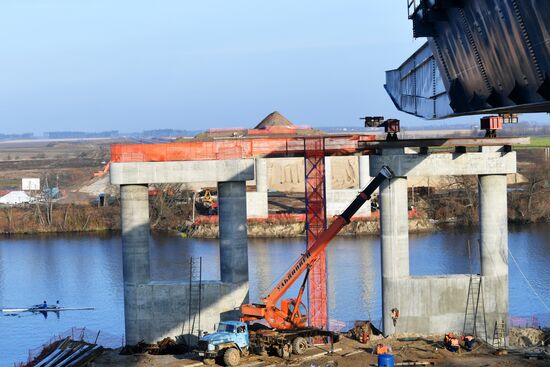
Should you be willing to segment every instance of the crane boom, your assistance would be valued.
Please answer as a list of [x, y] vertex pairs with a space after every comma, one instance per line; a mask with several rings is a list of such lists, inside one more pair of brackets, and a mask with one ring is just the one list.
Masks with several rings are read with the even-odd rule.
[[[295, 308], [299, 306], [303, 291], [301, 289], [297, 304], [295, 300], [286, 300], [283, 304], [282, 310], [277, 309], [276, 304], [286, 292], [305, 270], [310, 269], [333, 238], [339, 233], [342, 228], [350, 222], [352, 217], [371, 196], [384, 180], [392, 178], [393, 174], [387, 166], [383, 166], [377, 175], [346, 209], [342, 214], [337, 217], [325, 231], [323, 231], [319, 237], [309, 249], [299, 258], [271, 292], [262, 300], [264, 304], [246, 304], [241, 306], [242, 319], [246, 321], [256, 320], [265, 318], [272, 327], [279, 328], [287, 328], [299, 326], [303, 323], [303, 317], [298, 316]], [[291, 315], [301, 320], [298, 321], [293, 318], [289, 317]], [[288, 305], [295, 305], [289, 309]]]

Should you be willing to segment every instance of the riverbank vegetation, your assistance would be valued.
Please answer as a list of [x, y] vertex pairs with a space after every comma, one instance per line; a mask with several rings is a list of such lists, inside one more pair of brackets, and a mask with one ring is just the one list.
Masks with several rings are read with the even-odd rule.
[[[0, 206], [0, 232], [7, 234], [58, 232], [78, 232], [120, 230], [120, 206], [118, 200], [111, 201], [107, 207], [98, 207], [97, 202], [90, 199], [71, 203], [71, 195], [76, 197], [75, 193], [69, 193], [68, 197], [61, 200], [50, 200], [17, 206]], [[478, 225], [478, 178], [474, 176], [445, 177], [446, 182], [435, 187], [416, 187], [409, 189], [409, 205], [415, 209], [415, 214], [410, 226], [411, 231], [433, 230], [437, 224], [451, 224], [473, 226]], [[519, 175], [509, 180], [508, 193], [508, 216], [511, 223], [533, 223], [550, 222], [550, 158], [546, 149], [526, 149], [517, 151]], [[217, 222], [200, 219], [199, 213], [194, 207], [195, 199], [192, 192], [183, 185], [158, 185], [150, 190], [150, 221], [152, 230], [160, 232], [176, 232], [197, 237], [217, 237]], [[301, 214], [301, 216], [274, 216], [264, 220], [249, 220], [249, 236], [254, 237], [291, 237], [304, 235], [304, 200], [282, 194], [270, 197], [270, 206], [279, 210], [283, 207], [286, 213]], [[376, 212], [371, 219], [354, 221], [343, 232], [347, 234], [377, 234], [379, 229]], [[544, 140], [533, 140], [537, 144], [546, 144]], [[55, 178], [55, 182], [64, 179], [62, 175]]]

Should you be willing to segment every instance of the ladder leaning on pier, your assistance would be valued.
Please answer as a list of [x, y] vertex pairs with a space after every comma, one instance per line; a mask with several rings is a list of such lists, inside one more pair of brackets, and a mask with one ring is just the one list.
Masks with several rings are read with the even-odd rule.
[[[470, 246], [470, 241], [468, 241], [468, 250], [470, 270], [470, 275], [464, 321], [463, 331], [463, 335], [471, 335], [487, 341], [487, 328], [485, 314], [485, 309], [482, 282], [482, 276], [478, 274], [473, 274], [471, 253]], [[478, 325], [482, 327], [478, 330]]]
[[188, 313], [188, 327], [187, 346], [192, 344], [191, 336], [196, 334], [200, 339], [201, 328], [200, 322], [201, 312], [202, 288], [202, 257], [190, 257], [189, 295], [188, 302], [189, 302]]

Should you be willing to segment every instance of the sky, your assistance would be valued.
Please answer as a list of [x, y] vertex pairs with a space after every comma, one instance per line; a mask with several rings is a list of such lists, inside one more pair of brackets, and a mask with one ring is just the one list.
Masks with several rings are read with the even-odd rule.
[[377, 115], [402, 119], [403, 126], [413, 126], [423, 120], [398, 112], [384, 90], [385, 70], [396, 68], [425, 41], [413, 39], [405, 0], [378, 1], [354, 0], [292, 0], [263, 1], [253, 0], [157, 0], [1, 0], [0, 12], [0, 134], [65, 130], [80, 131], [118, 130], [124, 132], [166, 128], [193, 130], [233, 127], [252, 127], [270, 112], [277, 110], [298, 125], [325, 126], [361, 126], [360, 116]]

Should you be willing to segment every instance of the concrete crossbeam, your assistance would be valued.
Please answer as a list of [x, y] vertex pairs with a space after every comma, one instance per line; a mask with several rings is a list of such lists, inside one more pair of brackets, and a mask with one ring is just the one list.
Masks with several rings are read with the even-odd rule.
[[463, 175], [510, 174], [516, 172], [516, 152], [474, 152], [470, 153], [440, 153], [427, 155], [417, 154], [401, 154], [373, 155], [370, 159], [370, 172], [379, 172], [383, 165], [387, 165], [394, 173], [398, 177], [408, 177]]
[[240, 159], [238, 160], [194, 161], [145, 162], [134, 162], [112, 163], [110, 167], [110, 172], [111, 184], [118, 185], [139, 184], [174, 183], [187, 182], [185, 183], [202, 182], [246, 181], [254, 179], [254, 159]]

